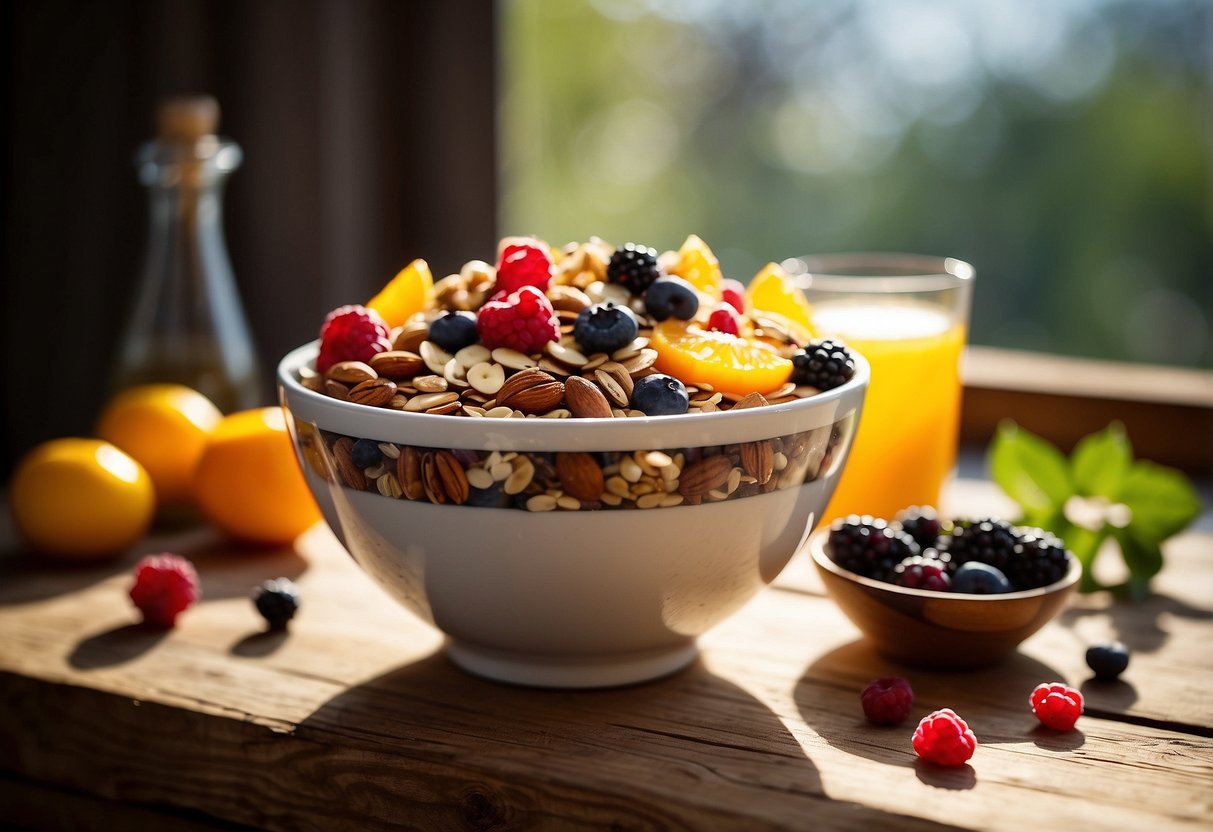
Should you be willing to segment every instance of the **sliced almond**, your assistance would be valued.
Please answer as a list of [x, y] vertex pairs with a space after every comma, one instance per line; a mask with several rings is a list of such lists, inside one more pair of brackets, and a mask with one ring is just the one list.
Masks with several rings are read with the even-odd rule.
[[466, 377], [468, 382], [474, 389], [487, 396], [495, 396], [503, 386], [505, 379], [504, 369], [500, 364], [485, 362], [480, 362], [468, 368]]
[[507, 348], [500, 347], [493, 350], [491, 354], [494, 361], [508, 368], [518, 370], [525, 370], [537, 366], [537, 362], [528, 356], [518, 351]]
[[458, 394], [454, 392], [445, 392], [443, 393], [433, 393], [421, 394], [410, 399], [403, 409], [408, 412], [421, 412], [453, 402], [458, 401]]
[[419, 353], [426, 365], [434, 374], [442, 375], [446, 366], [454, 357], [443, 350], [431, 341], [427, 340], [421, 343]]
[[447, 381], [442, 375], [428, 375], [424, 376], [419, 376], [413, 379], [412, 383], [418, 393], [430, 393], [447, 392], [449, 385]]
[[465, 370], [477, 364], [488, 362], [491, 358], [491, 351], [487, 348], [480, 344], [473, 344], [459, 350], [455, 353], [454, 357]]

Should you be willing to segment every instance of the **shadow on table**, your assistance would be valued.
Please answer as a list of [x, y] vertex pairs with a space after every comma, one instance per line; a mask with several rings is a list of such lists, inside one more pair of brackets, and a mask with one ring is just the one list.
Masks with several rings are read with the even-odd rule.
[[[880, 656], [865, 639], [843, 645], [819, 658], [804, 671], [792, 694], [804, 721], [831, 745], [849, 753], [893, 765], [915, 766], [919, 779], [942, 788], [971, 788], [977, 776], [960, 777], [946, 769], [918, 763], [908, 739], [917, 721], [933, 710], [950, 707], [966, 719], [983, 744], [1016, 743], [1032, 740], [1041, 746], [1043, 738], [1033, 732], [1038, 724], [1028, 708], [1028, 695], [1040, 682], [1063, 678], [1058, 671], [1019, 652], [994, 667], [962, 671], [920, 670], [896, 664]], [[883, 676], [900, 676], [908, 680], [914, 692], [914, 705], [910, 717], [901, 726], [885, 727], [870, 725], [864, 717], [859, 694], [870, 681]], [[1072, 737], [1057, 742], [1071, 743], [1070, 749], [1082, 744], [1081, 732], [1077, 733], [1077, 745]]]
[[169, 632], [169, 629], [149, 627], [141, 624], [129, 623], [100, 632], [81, 640], [70, 653], [67, 660], [75, 668], [85, 670], [114, 666], [133, 660], [146, 653], [162, 641]]
[[[349, 771], [349, 778], [366, 778], [368, 789], [416, 804], [419, 792], [425, 793], [434, 824], [460, 823], [472, 828], [543, 825], [574, 814], [587, 826], [638, 828], [681, 826], [684, 812], [698, 812], [700, 823], [716, 809], [729, 818], [746, 811], [786, 818], [789, 804], [811, 818], [825, 800], [818, 772], [798, 741], [767, 706], [737, 686], [711, 673], [700, 662], [670, 677], [640, 685], [603, 690], [573, 691], [531, 689], [489, 682], [463, 673], [440, 652], [351, 688], [323, 705], [296, 729], [297, 737], [355, 748], [354, 760], [364, 751], [397, 749], [408, 762], [406, 771], [389, 757], [367, 762], [365, 770]], [[861, 827], [889, 828], [896, 818], [860, 807], [848, 807]], [[757, 801], [742, 806], [729, 800]]]
[[1196, 607], [1171, 596], [1154, 592], [1145, 599], [1135, 602], [1113, 599], [1107, 593], [1106, 603], [1098, 605], [1100, 599], [1084, 599], [1067, 607], [1056, 619], [1059, 624], [1072, 628], [1082, 619], [1091, 616], [1107, 616], [1114, 633], [1114, 637], [1136, 652], [1155, 652], [1163, 646], [1169, 637], [1169, 633], [1160, 625], [1160, 620], [1166, 615], [1198, 621], [1213, 621], [1213, 611]]

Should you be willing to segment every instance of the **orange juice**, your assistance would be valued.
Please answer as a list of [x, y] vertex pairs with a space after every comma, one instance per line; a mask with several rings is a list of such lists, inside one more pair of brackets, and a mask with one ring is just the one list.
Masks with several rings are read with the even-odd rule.
[[960, 361], [965, 339], [965, 327], [944, 309], [920, 303], [886, 303], [863, 300], [813, 303], [813, 324], [821, 335], [840, 337], [871, 362], [871, 380], [856, 438], [837, 490], [824, 513], [823, 524], [846, 514], [868, 514], [889, 519], [909, 505], [938, 505], [941, 487], [955, 464], [961, 391]]

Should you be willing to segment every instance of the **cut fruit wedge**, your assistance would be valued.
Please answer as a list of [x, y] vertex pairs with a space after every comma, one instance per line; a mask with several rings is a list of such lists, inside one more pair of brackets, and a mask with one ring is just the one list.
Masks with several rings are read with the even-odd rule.
[[402, 325], [418, 312], [428, 308], [434, 300], [433, 278], [427, 262], [422, 259], [415, 259], [404, 268], [375, 295], [366, 305], [379, 313], [390, 328]]
[[690, 283], [698, 290], [711, 298], [713, 302], [721, 300], [722, 294], [721, 288], [723, 277], [718, 260], [706, 243], [695, 234], [688, 236], [678, 251], [678, 260], [672, 272]]
[[706, 330], [697, 324], [668, 319], [654, 327], [650, 345], [658, 354], [655, 366], [662, 372], [676, 377], [690, 384], [707, 384], [719, 392], [745, 395], [752, 392], [769, 393], [779, 388], [791, 377], [793, 363], [767, 344], [722, 332]]
[[751, 281], [746, 291], [747, 309], [758, 314], [766, 313], [782, 324], [786, 324], [790, 332], [803, 344], [813, 339], [815, 331], [812, 321], [812, 309], [802, 291], [797, 287], [781, 266], [771, 261]]

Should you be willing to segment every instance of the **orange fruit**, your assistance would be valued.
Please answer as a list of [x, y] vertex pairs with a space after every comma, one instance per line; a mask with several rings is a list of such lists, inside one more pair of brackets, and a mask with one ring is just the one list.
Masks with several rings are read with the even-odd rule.
[[275, 406], [238, 412], [225, 417], [210, 435], [194, 476], [193, 489], [197, 505], [212, 522], [231, 537], [260, 544], [287, 544], [317, 521], [320, 513], [309, 491], [297, 462], [282, 410]]
[[155, 494], [151, 478], [137, 461], [110, 443], [95, 439], [63, 438], [44, 443], [31, 450], [18, 464], [10, 488], [12, 516], [18, 532], [27, 543], [48, 554], [70, 560], [92, 560], [118, 554], [134, 544], [148, 529], [155, 511]]
[[805, 296], [779, 264], [770, 262], [751, 280], [746, 292], [747, 309], [773, 317], [779, 322], [787, 325], [791, 333], [803, 344], [813, 339], [812, 309]]
[[208, 398], [188, 387], [176, 384], [147, 384], [126, 389], [114, 396], [103, 410], [96, 429], [97, 435], [130, 455], [146, 469], [155, 488], [158, 503], [163, 506], [186, 502], [190, 497], [193, 474], [210, 432], [222, 420], [222, 413]]
[[714, 300], [719, 300], [722, 295], [721, 288], [723, 277], [718, 259], [704, 241], [695, 234], [688, 236], [678, 251], [678, 260], [676, 265], [672, 268], [672, 272], [690, 283], [698, 290]]
[[662, 372], [672, 375], [690, 384], [710, 384], [715, 391], [745, 395], [752, 392], [768, 393], [777, 389], [790, 378], [793, 366], [791, 361], [783, 357], [771, 346], [745, 337], [701, 328], [698, 324], [671, 319], [658, 324], [652, 332], [651, 345], [658, 355], [655, 366]]
[[428, 263], [422, 259], [415, 259], [404, 268], [375, 295], [366, 305], [379, 313], [389, 327], [400, 326], [410, 319], [414, 314], [427, 308], [433, 303], [434, 297], [433, 279]]

